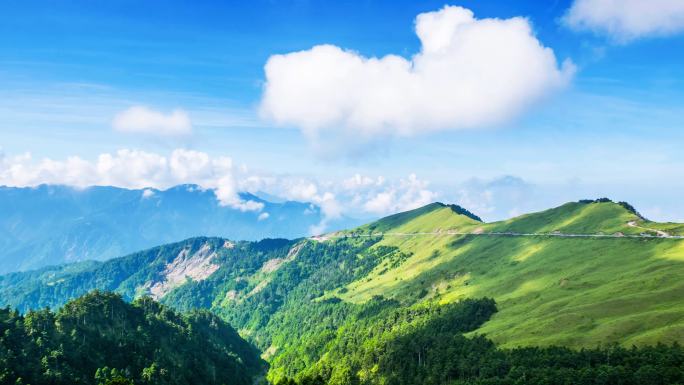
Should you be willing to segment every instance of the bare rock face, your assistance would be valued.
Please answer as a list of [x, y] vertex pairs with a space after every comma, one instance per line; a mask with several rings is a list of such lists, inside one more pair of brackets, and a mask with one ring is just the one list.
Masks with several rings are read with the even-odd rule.
[[267, 261], [262, 265], [261, 271], [265, 273], [271, 273], [277, 271], [284, 263], [289, 262], [295, 259], [297, 255], [302, 248], [304, 244], [302, 243], [296, 245], [290, 249], [286, 258], [275, 258]]
[[214, 273], [220, 266], [211, 262], [217, 254], [209, 244], [204, 244], [201, 248], [192, 255], [189, 248], [183, 249], [174, 260], [167, 265], [162, 275], [162, 280], [155, 282], [148, 282], [146, 285], [150, 294], [154, 299], [158, 300], [162, 298], [176, 287], [180, 286], [189, 279], [195, 281], [201, 281], [206, 279]]

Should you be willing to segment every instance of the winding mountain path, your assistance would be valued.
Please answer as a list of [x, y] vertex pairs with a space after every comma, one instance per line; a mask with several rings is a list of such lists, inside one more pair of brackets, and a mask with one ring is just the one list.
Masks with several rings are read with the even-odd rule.
[[673, 237], [672, 235], [664, 231], [656, 229], [649, 228], [641, 226], [638, 225], [636, 221], [631, 221], [627, 223], [628, 226], [645, 230], [654, 232], [659, 235], [657, 236], [660, 237], [665, 238], [669, 238]]
[[399, 237], [428, 236], [459, 236], [463, 235], [470, 236], [497, 236], [520, 237], [549, 237], [572, 238], [632, 238], [655, 239], [684, 239], [684, 235], [672, 235], [664, 231], [638, 226], [636, 222], [629, 222], [628, 226], [642, 229], [654, 232], [658, 235], [643, 234], [633, 235], [626, 235], [622, 233], [608, 234], [581, 234], [556, 232], [546, 233], [529, 233], [507, 232], [486, 232], [477, 230], [470, 232], [461, 232], [454, 230], [426, 232], [414, 232], [410, 233], [390, 232], [378, 232], [367, 234], [354, 233], [348, 234], [329, 234], [311, 237], [310, 239], [317, 241], [323, 241], [334, 238], [365, 237], [394, 236]]

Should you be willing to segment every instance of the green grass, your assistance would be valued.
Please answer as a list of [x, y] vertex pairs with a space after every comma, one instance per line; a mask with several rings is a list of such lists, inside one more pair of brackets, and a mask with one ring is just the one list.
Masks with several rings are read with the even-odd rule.
[[[484, 333], [503, 346], [559, 344], [576, 347], [618, 342], [626, 345], [676, 341], [684, 342], [684, 263], [684, 241], [671, 239], [522, 237], [476, 235], [454, 236], [428, 236], [386, 237], [374, 247], [394, 246], [411, 256], [400, 265], [390, 269], [381, 264], [367, 276], [348, 285], [341, 298], [349, 302], [363, 303], [376, 294], [410, 303], [425, 298], [438, 298], [444, 302], [487, 296], [495, 298], [501, 311], [475, 333]], [[569, 203], [561, 207], [500, 222], [484, 224], [454, 213], [446, 207], [434, 207], [412, 216], [410, 220], [392, 221], [397, 227], [383, 226], [383, 231], [402, 232], [425, 232], [448, 229], [470, 232], [476, 229], [486, 232], [548, 233], [553, 232], [584, 234], [638, 234], [644, 230], [628, 226], [627, 222], [640, 220], [636, 215], [613, 203]], [[654, 228], [659, 224], [640, 221]]]
[[364, 233], [369, 232], [384, 232], [388, 231], [397, 232], [420, 232], [451, 229], [479, 224], [481, 223], [467, 216], [456, 214], [449, 206], [439, 203], [433, 203], [417, 209], [393, 215], [360, 227], [351, 231]]
[[684, 235], [684, 224], [680, 223], [675, 223], [669, 222], [665, 223], [661, 223], [649, 221], [642, 221], [638, 223], [641, 227], [649, 228], [664, 231], [672, 235], [680, 235], [678, 236]]
[[551, 209], [537, 213], [528, 214], [505, 221], [490, 224], [485, 227], [494, 231], [505, 231], [529, 233], [546, 233], [556, 231], [564, 233], [587, 234], [613, 234], [619, 232], [627, 234], [637, 234], [644, 231], [627, 225], [631, 221], [639, 221], [639, 217], [615, 203], [598, 203], [586, 204], [573, 202]]

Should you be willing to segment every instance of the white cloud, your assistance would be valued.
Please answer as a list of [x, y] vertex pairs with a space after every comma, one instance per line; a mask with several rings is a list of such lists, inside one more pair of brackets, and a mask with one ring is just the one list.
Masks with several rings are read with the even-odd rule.
[[192, 132], [192, 124], [189, 115], [183, 110], [177, 109], [168, 114], [153, 110], [144, 106], [133, 106], [115, 115], [111, 125], [116, 131], [128, 133], [137, 133], [164, 136], [170, 136], [187, 135]]
[[366, 141], [388, 135], [407, 136], [434, 130], [476, 128], [503, 122], [515, 116], [544, 95], [565, 85], [574, 73], [574, 66], [568, 61], [560, 69], [552, 50], [543, 46], [536, 38], [527, 19], [518, 17], [509, 19], [476, 19], [471, 11], [462, 7], [446, 6], [439, 11], [420, 14], [416, 19], [416, 32], [422, 44], [421, 51], [408, 60], [395, 54], [373, 59], [332, 45], [319, 45], [308, 50], [270, 57], [265, 67], [266, 81], [261, 103], [261, 115], [281, 125], [298, 127], [312, 139], [319, 140], [327, 136]]
[[388, 212], [393, 205], [395, 198], [396, 198], [393, 192], [384, 191], [378, 193], [368, 201], [365, 203], [364, 208], [368, 211], [374, 213], [383, 213]]
[[[562, 181], [531, 182], [511, 175], [490, 179], [477, 179], [461, 180], [456, 172], [437, 186], [412, 173], [402, 178], [356, 174], [346, 178], [320, 177], [316, 178], [285, 174], [270, 174], [263, 171], [255, 172], [242, 164], [235, 164], [228, 156], [214, 156], [200, 151], [177, 149], [165, 154], [127, 149], [101, 154], [93, 159], [84, 159], [73, 155], [64, 159], [34, 158], [30, 153], [18, 154], [5, 154], [0, 147], [0, 186], [35, 186], [41, 184], [62, 184], [81, 188], [96, 185], [107, 185], [140, 190], [140, 199], [154, 199], [155, 191], [182, 184], [196, 184], [200, 190], [210, 189], [215, 193], [219, 204], [239, 210], [254, 212], [255, 217], [261, 220], [270, 219], [262, 203], [256, 200], [243, 199], [243, 192], [273, 197], [312, 203], [305, 213], [321, 214], [321, 221], [309, 230], [314, 234], [325, 232], [335, 220], [350, 217], [369, 221], [379, 217], [419, 207], [438, 200], [447, 203], [455, 202], [488, 221], [506, 219], [519, 214], [545, 209], [580, 199], [607, 196], [617, 200], [628, 201], [653, 220], [681, 220], [684, 206], [676, 188], [664, 192], [640, 181], [636, 184], [584, 183], [575, 177]], [[654, 196], [658, 205], [653, 204]]]
[[[129, 188], [143, 189], [148, 188], [167, 188], [180, 184], [193, 183], [214, 191], [220, 204], [244, 211], [260, 211], [263, 207], [263, 203], [241, 199], [239, 195], [231, 159], [227, 157], [211, 157], [203, 152], [181, 149], [176, 149], [168, 156], [136, 150], [122, 149], [113, 154], [107, 153], [99, 155], [95, 161], [89, 161], [74, 156], [63, 160], [43, 159], [35, 162], [31, 155], [27, 154], [12, 157], [0, 156], [0, 185], [19, 186], [33, 186], [41, 184], [62, 184], [80, 187], [96, 185], [108, 185]], [[152, 190], [145, 190], [143, 198], [149, 197], [147, 192]]]
[[367, 212], [381, 215], [414, 209], [426, 205], [435, 201], [438, 194], [428, 189], [429, 183], [418, 178], [415, 174], [411, 174], [407, 179], [401, 179], [397, 184], [384, 187], [371, 192], [363, 207]]
[[684, 1], [680, 0], [575, 0], [563, 19], [564, 23], [575, 30], [586, 30], [605, 35], [618, 42], [625, 43], [639, 38], [665, 36], [684, 32]]
[[540, 201], [539, 192], [535, 186], [520, 178], [512, 176], [503, 176], [497, 178], [486, 180], [474, 178], [460, 184], [457, 189], [455, 197], [455, 202], [486, 220], [496, 220], [507, 219], [518, 214], [537, 208], [544, 208], [537, 205]]
[[249, 175], [244, 178], [239, 185], [248, 191], [258, 191], [267, 192], [275, 196], [289, 200], [313, 203], [319, 207], [322, 215], [321, 222], [310, 229], [310, 234], [320, 234], [325, 230], [331, 221], [342, 217], [344, 209], [338, 199], [335, 193], [324, 190], [325, 184], [318, 181], [305, 178], [295, 177], [253, 176], [255, 175]]
[[244, 190], [253, 191], [263, 191], [275, 196], [291, 200], [313, 203], [320, 207], [327, 221], [339, 218], [345, 215], [356, 217], [364, 217], [388, 214], [411, 209], [433, 202], [439, 195], [431, 189], [428, 182], [419, 178], [415, 174], [411, 174], [404, 178], [389, 180], [382, 176], [372, 177], [356, 174], [349, 178], [336, 181], [329, 181], [290, 176], [256, 176], [252, 175], [244, 177], [239, 184]]
[[29, 153], [16, 156], [7, 156], [0, 152], [0, 185], [17, 186], [35, 186], [41, 184], [61, 184], [81, 187], [104, 185], [141, 189], [141, 199], [151, 199], [155, 194], [155, 189], [164, 189], [181, 184], [194, 184], [213, 190], [220, 204], [240, 210], [259, 212], [258, 220], [267, 220], [270, 214], [263, 211], [264, 203], [242, 199], [240, 192], [266, 193], [279, 198], [312, 203], [319, 208], [322, 221], [310, 229], [312, 233], [323, 233], [332, 222], [345, 216], [361, 218], [371, 218], [415, 208], [435, 201], [439, 194], [430, 188], [429, 183], [410, 173], [406, 178], [390, 179], [380, 176], [371, 177], [358, 174], [342, 180], [324, 180], [288, 175], [274, 175], [253, 173], [245, 166], [235, 166], [231, 158], [223, 156], [212, 156], [203, 152], [178, 148], [167, 155], [128, 149], [122, 149], [112, 153], [99, 154], [93, 161], [75, 157], [69, 157], [63, 160], [46, 159], [34, 159]]
[[154, 190], [150, 189], [144, 189], [142, 195], [142, 199], [147, 199], [153, 197], [155, 194]]
[[413, 209], [432, 202], [437, 199], [439, 194], [431, 189], [427, 181], [419, 179], [416, 175], [412, 174], [405, 178], [389, 179], [382, 176], [372, 177], [360, 174], [356, 174], [346, 179], [338, 180], [323, 180], [293, 176], [246, 175], [242, 176], [238, 184], [242, 190], [254, 192], [265, 192], [270, 195], [289, 200], [311, 202], [319, 207], [323, 215], [322, 222], [310, 229], [312, 234], [320, 234], [326, 230], [331, 221], [346, 216], [358, 218], [375, 218], [381, 215], [392, 214], [398, 211]]
[[383, 184], [385, 180], [384, 177], [380, 176], [376, 178], [372, 178], [367, 176], [363, 176], [359, 174], [355, 174], [355, 175], [347, 179], [342, 182], [342, 187], [347, 190], [354, 190], [367, 187], [374, 186], [379, 186]]
[[[324, 181], [294, 176], [281, 176], [253, 174], [245, 167], [235, 167], [230, 157], [213, 157], [203, 152], [184, 149], [177, 149], [166, 155], [136, 150], [123, 149], [113, 153], [100, 154], [93, 162], [74, 156], [63, 160], [44, 159], [36, 160], [29, 153], [11, 157], [0, 153], [0, 185], [17, 186], [33, 186], [41, 184], [62, 184], [80, 187], [95, 185], [108, 185], [129, 188], [143, 189], [141, 199], [148, 199], [154, 196], [154, 189], [165, 189], [176, 185], [192, 183], [213, 190], [220, 204], [244, 211], [263, 211], [264, 203], [241, 199], [239, 192], [264, 192], [286, 199], [312, 203], [318, 206], [322, 215], [321, 222], [310, 229], [312, 234], [323, 233], [333, 220], [348, 216], [373, 217], [415, 208], [433, 201], [438, 195], [428, 188], [428, 183], [411, 174], [406, 179], [388, 180], [382, 176], [372, 177], [357, 175], [341, 181]], [[269, 213], [261, 212], [257, 219], [264, 220], [269, 219]]]

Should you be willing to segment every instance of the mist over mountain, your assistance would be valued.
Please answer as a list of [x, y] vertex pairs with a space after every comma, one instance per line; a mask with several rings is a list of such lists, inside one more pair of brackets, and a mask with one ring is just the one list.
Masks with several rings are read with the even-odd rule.
[[[49, 265], [86, 260], [105, 260], [142, 249], [195, 236], [217, 236], [241, 240], [253, 240], [271, 237], [297, 238], [309, 235], [312, 229], [325, 219], [319, 207], [310, 203], [289, 201], [270, 202], [248, 193], [240, 194], [241, 199], [264, 205], [260, 211], [244, 211], [219, 204], [213, 190], [203, 189], [195, 185], [180, 185], [166, 190], [148, 189], [127, 189], [115, 187], [99, 186], [81, 189], [58, 185], [42, 185], [35, 187], [0, 187], [0, 246], [3, 250], [0, 256], [0, 273], [33, 269]], [[329, 229], [338, 229], [359, 223], [347, 217], [327, 223]]]

